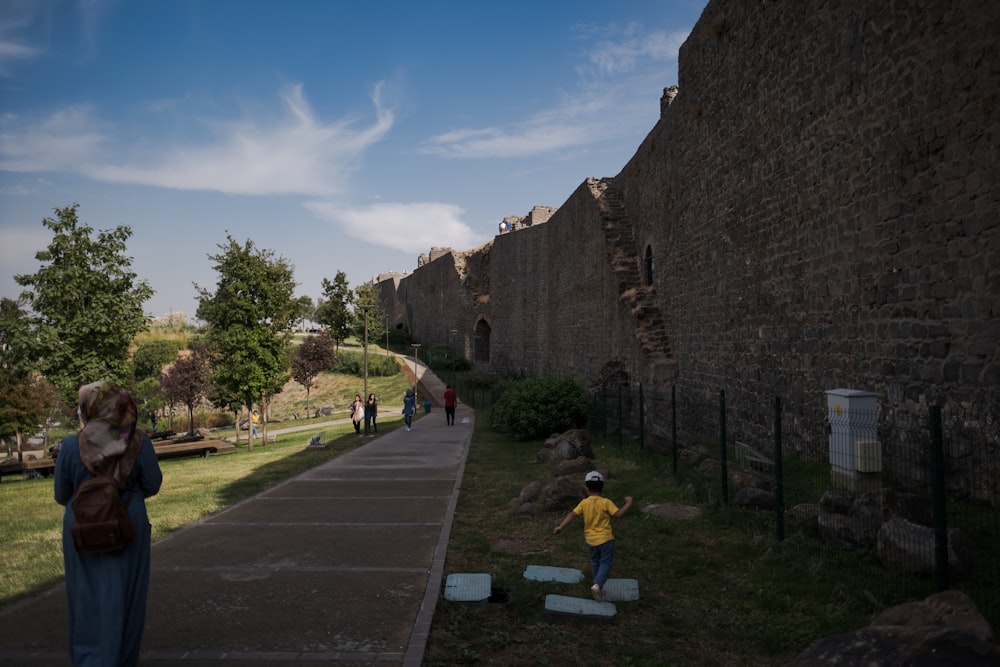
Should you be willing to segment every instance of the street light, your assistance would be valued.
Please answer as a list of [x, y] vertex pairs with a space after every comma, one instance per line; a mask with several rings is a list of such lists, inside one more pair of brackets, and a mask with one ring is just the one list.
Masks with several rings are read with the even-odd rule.
[[385, 348], [387, 358], [390, 354], [389, 347], [389, 317], [386, 313], [385, 318], [385, 326], [386, 340], [386, 344]]
[[[364, 388], [363, 399], [365, 405], [366, 414], [368, 408], [368, 348], [368, 310], [373, 306], [369, 305], [359, 305], [364, 314], [364, 347], [363, 351], [364, 357], [364, 380], [363, 384]], [[365, 420], [365, 436], [369, 435], [369, 430], [370, 418], [366, 415]]]
[[411, 346], [414, 351], [414, 397], [416, 403], [416, 396], [418, 380], [417, 373], [418, 351], [419, 347], [421, 347], [421, 343], [412, 343]]

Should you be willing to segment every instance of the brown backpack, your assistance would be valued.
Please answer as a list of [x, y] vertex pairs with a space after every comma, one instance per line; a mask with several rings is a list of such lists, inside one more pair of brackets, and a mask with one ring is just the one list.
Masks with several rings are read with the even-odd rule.
[[77, 551], [82, 554], [95, 554], [121, 550], [134, 537], [135, 531], [127, 510], [132, 490], [124, 502], [121, 497], [121, 489], [113, 477], [101, 475], [87, 480], [81, 484], [72, 503], [74, 522], [72, 526], [72, 534]]

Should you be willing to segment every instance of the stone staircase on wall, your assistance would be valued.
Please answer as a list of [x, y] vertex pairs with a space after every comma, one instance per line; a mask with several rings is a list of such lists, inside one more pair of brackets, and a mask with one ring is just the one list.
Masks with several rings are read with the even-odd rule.
[[663, 312], [657, 301], [655, 287], [644, 283], [641, 268], [642, 260], [638, 251], [634, 228], [621, 201], [621, 195], [613, 180], [609, 179], [588, 179], [588, 185], [596, 200], [601, 217], [608, 258], [621, 302], [626, 306], [635, 318], [637, 342], [652, 367], [674, 367], [673, 355]]

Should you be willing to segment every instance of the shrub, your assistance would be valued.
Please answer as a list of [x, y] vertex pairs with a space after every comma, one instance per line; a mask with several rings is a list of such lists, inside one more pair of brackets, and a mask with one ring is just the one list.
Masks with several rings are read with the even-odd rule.
[[[346, 352], [342, 351], [337, 356], [336, 360], [329, 370], [335, 372], [360, 377], [364, 377], [364, 352]], [[368, 377], [391, 377], [401, 372], [399, 364], [395, 358], [369, 352], [368, 358]]]
[[443, 345], [430, 346], [426, 353], [426, 360], [429, 367], [436, 372], [447, 371], [452, 371], [459, 372], [468, 371], [471, 367], [468, 361], [463, 357], [457, 354], [453, 348]]
[[583, 384], [571, 375], [536, 379], [526, 379], [510, 381], [503, 386], [502, 394], [491, 410], [490, 423], [492, 428], [522, 440], [546, 438], [553, 433], [585, 425], [588, 411], [587, 395]]

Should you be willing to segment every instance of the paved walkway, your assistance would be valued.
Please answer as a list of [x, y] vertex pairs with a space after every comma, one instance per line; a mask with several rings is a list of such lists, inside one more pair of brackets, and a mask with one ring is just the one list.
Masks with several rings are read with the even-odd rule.
[[[420, 415], [409, 433], [403, 427], [364, 441], [357, 449], [174, 533], [153, 544], [151, 585], [141, 663], [152, 665], [179, 663], [189, 667], [227, 662], [248, 662], [271, 666], [328, 663], [344, 666], [367, 664], [420, 666], [441, 586], [447, 545], [473, 427], [474, 412], [459, 404], [455, 426], [446, 425], [443, 409]], [[0, 610], [0, 664], [66, 665], [64, 589], [61, 585], [40, 596]], [[440, 397], [445, 387], [422, 366], [417, 371], [424, 389]]]

